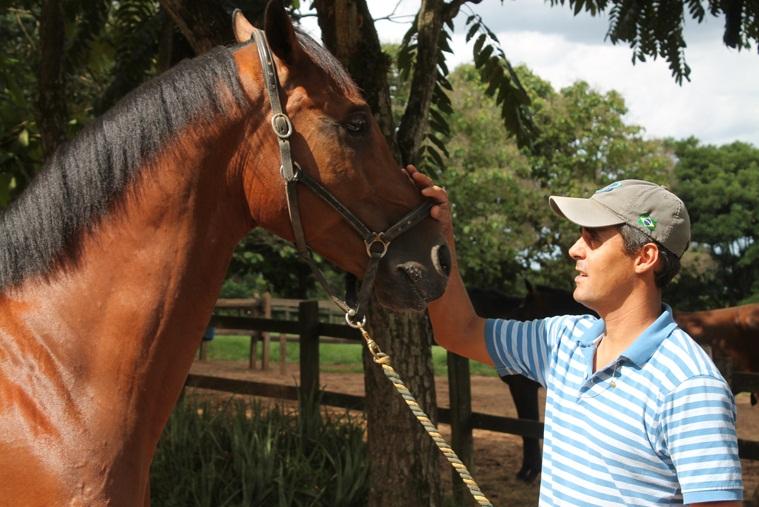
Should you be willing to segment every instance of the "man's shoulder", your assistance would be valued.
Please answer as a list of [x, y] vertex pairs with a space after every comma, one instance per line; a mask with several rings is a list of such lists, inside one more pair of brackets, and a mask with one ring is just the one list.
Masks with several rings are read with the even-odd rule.
[[671, 388], [697, 378], [707, 378], [725, 382], [721, 373], [714, 363], [709, 355], [690, 335], [680, 328], [676, 328], [662, 343], [652, 358], [652, 365], [667, 373], [667, 378], [671, 384]]

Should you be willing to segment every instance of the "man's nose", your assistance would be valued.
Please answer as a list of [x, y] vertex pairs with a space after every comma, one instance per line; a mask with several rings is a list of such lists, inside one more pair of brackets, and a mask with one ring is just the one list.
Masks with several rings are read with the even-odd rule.
[[572, 259], [577, 259], [582, 258], [582, 254], [584, 251], [584, 246], [582, 236], [576, 240], [576, 241], [568, 251], [569, 255]]

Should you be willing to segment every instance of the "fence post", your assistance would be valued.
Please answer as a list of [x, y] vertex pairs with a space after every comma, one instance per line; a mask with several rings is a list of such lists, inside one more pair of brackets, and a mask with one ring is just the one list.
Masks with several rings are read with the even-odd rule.
[[255, 369], [256, 365], [257, 351], [257, 341], [258, 343], [257, 335], [258, 331], [253, 331], [250, 336], [249, 359], [249, 369]]
[[[266, 331], [261, 332], [262, 346], [262, 364], [261, 369], [265, 371], [269, 369], [270, 353], [270, 333]], [[263, 319], [271, 319], [271, 295], [269, 292], [265, 292], [262, 298]]]
[[287, 372], [287, 336], [283, 333], [279, 335], [279, 355], [280, 353], [279, 361], [279, 370], [281, 375], [285, 375]]
[[198, 352], [198, 359], [201, 361], [206, 361], [207, 359], [208, 351], [207, 353], [208, 342], [214, 338], [215, 332], [215, 327], [209, 322], [207, 327], [201, 340], [201, 343]]
[[[447, 357], [449, 392], [449, 399], [451, 414], [451, 429], [452, 447], [462, 461], [472, 473], [474, 473], [472, 462], [473, 447], [470, 366], [467, 358], [448, 352]], [[456, 472], [452, 471], [454, 504], [459, 506], [474, 505], [467, 489]]]
[[317, 301], [300, 301], [298, 309], [298, 319], [300, 326], [300, 334], [299, 338], [300, 348], [300, 404], [301, 414], [304, 418], [313, 415], [317, 418], [319, 414], [318, 403], [318, 393], [320, 384], [319, 375], [319, 345], [318, 326], [319, 322], [318, 305]]
[[[261, 335], [261, 331], [252, 331], [250, 335], [249, 360], [249, 369], [255, 369], [257, 360], [257, 344]], [[256, 300], [256, 304], [250, 309], [253, 317], [261, 317], [260, 305], [261, 301], [256, 292], [251, 296]]]

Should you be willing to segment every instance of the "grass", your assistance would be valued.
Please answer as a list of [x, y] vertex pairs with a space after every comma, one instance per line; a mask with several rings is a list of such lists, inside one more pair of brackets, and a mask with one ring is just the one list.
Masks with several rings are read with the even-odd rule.
[[[320, 370], [326, 372], [348, 372], [359, 373], [363, 372], [361, 351], [362, 345], [357, 343], [320, 343]], [[249, 352], [250, 340], [249, 336], [233, 335], [221, 335], [214, 338], [208, 345], [208, 357], [212, 360], [247, 361]], [[433, 345], [432, 350], [433, 368], [436, 376], [447, 376], [446, 350], [441, 347]], [[493, 376], [497, 375], [493, 367], [474, 361], [470, 361], [470, 375]], [[287, 342], [287, 363], [297, 363], [299, 359], [299, 346], [297, 342]], [[271, 355], [272, 361], [278, 361], [279, 355], [279, 343], [275, 340], [271, 340]], [[258, 349], [258, 358], [261, 359], [261, 345]]]

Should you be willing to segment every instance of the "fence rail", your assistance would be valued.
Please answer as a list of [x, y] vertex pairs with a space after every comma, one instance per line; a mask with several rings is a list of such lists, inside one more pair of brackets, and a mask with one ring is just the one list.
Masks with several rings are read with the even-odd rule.
[[[355, 410], [364, 410], [365, 397], [319, 390], [319, 340], [322, 336], [361, 341], [361, 337], [357, 330], [345, 325], [319, 322], [320, 312], [315, 301], [303, 301], [298, 305], [298, 321], [219, 315], [214, 315], [212, 322], [216, 327], [252, 332], [271, 332], [298, 335], [300, 344], [300, 387], [190, 374], [186, 382], [187, 386], [233, 393], [291, 400], [315, 400], [319, 404]], [[536, 438], [543, 438], [543, 423], [530, 420], [498, 416], [471, 411], [471, 390], [469, 380], [469, 364], [467, 359], [448, 353], [450, 408], [438, 407], [439, 422], [451, 425], [453, 446], [462, 459], [468, 461], [471, 456], [472, 429], [481, 429]], [[747, 372], [734, 372], [728, 379], [734, 392], [759, 392], [759, 374]], [[759, 460], [759, 441], [739, 440], [739, 455], [743, 459]]]

